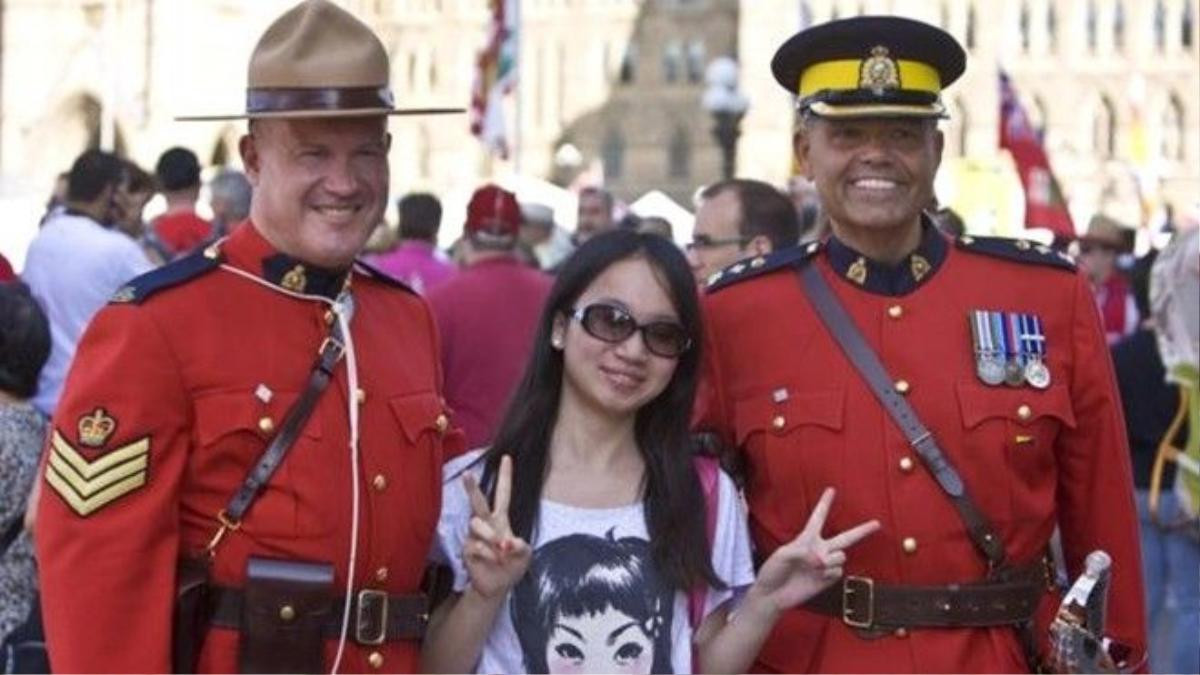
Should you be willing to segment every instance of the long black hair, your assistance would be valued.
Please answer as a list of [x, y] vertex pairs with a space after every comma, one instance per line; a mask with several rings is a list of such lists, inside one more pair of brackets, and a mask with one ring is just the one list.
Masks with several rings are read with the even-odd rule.
[[642, 489], [646, 521], [652, 556], [664, 580], [679, 591], [703, 583], [715, 588], [725, 587], [712, 567], [705, 527], [705, 501], [694, 467], [689, 425], [700, 370], [702, 329], [699, 303], [694, 278], [685, 257], [673, 243], [659, 236], [618, 229], [596, 236], [579, 248], [562, 266], [541, 315], [529, 363], [488, 452], [483, 457], [484, 467], [482, 483], [491, 494], [502, 456], [512, 455], [514, 466], [509, 518], [515, 534], [532, 543], [548, 462], [549, 443], [558, 415], [564, 368], [562, 351], [552, 348], [551, 337], [555, 319], [570, 312], [578, 298], [599, 275], [616, 262], [632, 258], [645, 259], [665, 285], [680, 322], [692, 340], [692, 346], [679, 357], [672, 377], [663, 392], [637, 410], [634, 429], [637, 446], [646, 467]]

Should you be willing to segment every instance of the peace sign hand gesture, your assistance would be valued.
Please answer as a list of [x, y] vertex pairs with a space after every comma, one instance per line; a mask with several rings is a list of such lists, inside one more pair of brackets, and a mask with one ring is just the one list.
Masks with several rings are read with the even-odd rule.
[[778, 611], [793, 607], [808, 600], [842, 576], [846, 557], [844, 550], [879, 529], [880, 525], [876, 520], [867, 521], [827, 539], [822, 537], [821, 533], [830, 510], [835, 491], [828, 487], [823, 493], [804, 528], [796, 538], [777, 549], [763, 564], [751, 593], [757, 594]]
[[462, 556], [473, 588], [479, 595], [489, 599], [497, 597], [512, 588], [525, 573], [531, 559], [531, 549], [524, 540], [513, 535], [508, 517], [512, 478], [512, 459], [506, 454], [501, 460], [496, 485], [494, 507], [490, 507], [475, 478], [469, 473], [463, 475], [464, 485], [471, 503], [472, 515]]

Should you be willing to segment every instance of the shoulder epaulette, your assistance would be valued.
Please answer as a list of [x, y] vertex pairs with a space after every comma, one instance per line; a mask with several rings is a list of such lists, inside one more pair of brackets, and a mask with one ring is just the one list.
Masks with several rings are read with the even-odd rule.
[[1043, 265], [1074, 272], [1077, 268], [1074, 260], [1064, 252], [1043, 244], [1027, 240], [998, 237], [980, 237], [966, 235], [956, 238], [957, 250], [992, 256], [1027, 264]]
[[759, 256], [733, 264], [709, 276], [705, 285], [706, 292], [711, 293], [744, 280], [750, 279], [781, 268], [802, 264], [818, 252], [822, 245], [819, 241], [788, 247], [771, 253], [765, 256]]
[[219, 249], [214, 245], [197, 251], [184, 257], [138, 276], [123, 285], [110, 297], [109, 302], [120, 304], [125, 303], [140, 304], [152, 295], [162, 290], [182, 284], [218, 268], [222, 261]]
[[401, 281], [381, 270], [359, 259], [355, 260], [355, 267], [362, 273], [371, 278], [379, 281], [389, 286], [394, 287], [415, 295], [419, 295], [414, 289]]

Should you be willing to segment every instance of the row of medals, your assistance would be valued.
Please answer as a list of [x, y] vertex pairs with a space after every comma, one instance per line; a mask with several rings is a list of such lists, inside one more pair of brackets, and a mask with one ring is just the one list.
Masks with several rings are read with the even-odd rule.
[[[1026, 384], [1042, 390], [1050, 386], [1051, 379], [1050, 372], [1043, 359], [1045, 338], [1041, 331], [1040, 319], [1032, 315], [974, 310], [970, 317], [976, 357], [976, 371], [980, 380], [991, 386], [1006, 385], [1016, 387]], [[1023, 349], [1021, 343], [1037, 345], [1036, 349]], [[1010, 347], [997, 349], [996, 346], [1013, 342], [1018, 343]], [[1010, 325], [1013, 329], [1011, 334], [1003, 333]]]

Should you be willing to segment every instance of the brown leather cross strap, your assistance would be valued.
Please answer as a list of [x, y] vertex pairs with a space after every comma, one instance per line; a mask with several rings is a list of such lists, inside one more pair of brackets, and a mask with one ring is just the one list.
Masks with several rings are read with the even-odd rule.
[[837, 300], [832, 290], [814, 264], [802, 265], [799, 274], [803, 289], [827, 329], [902, 433], [953, 504], [971, 539], [987, 560], [990, 573], [1004, 566], [1005, 556], [1003, 543], [996, 531], [968, 493], [961, 477], [942, 452], [929, 429], [925, 427], [903, 394], [896, 391], [890, 378], [879, 358], [867, 343], [849, 315]]
[[803, 605], [806, 609], [839, 619], [852, 627], [864, 629], [883, 629], [933, 627], [977, 627], [1001, 625], [1017, 625], [1029, 620], [1038, 606], [1038, 602], [1053, 578], [1048, 558], [1043, 557], [1033, 563], [1017, 568], [1010, 568], [1005, 580], [935, 586], [891, 585], [880, 584], [869, 578], [853, 576], [845, 577]]
[[[429, 617], [429, 605], [427, 596], [421, 593], [390, 595], [380, 590], [361, 590], [352, 597], [349, 638], [362, 645], [374, 645], [397, 641], [422, 639]], [[241, 589], [215, 586], [210, 589], [211, 626], [242, 631], [244, 594]], [[327, 638], [336, 639], [341, 635], [344, 604], [343, 597], [330, 597], [329, 611], [323, 625], [323, 633]], [[287, 619], [285, 605], [280, 605], [281, 626]]]

